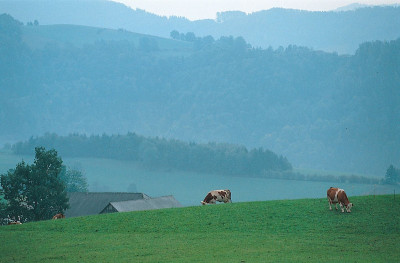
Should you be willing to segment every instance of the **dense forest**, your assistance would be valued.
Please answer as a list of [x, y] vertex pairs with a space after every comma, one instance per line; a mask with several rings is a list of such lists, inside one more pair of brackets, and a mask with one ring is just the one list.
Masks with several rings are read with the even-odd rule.
[[67, 157], [91, 157], [104, 158], [133, 161], [147, 168], [156, 169], [169, 169], [183, 171], [240, 176], [261, 176], [268, 172], [292, 171], [291, 165], [285, 157], [278, 156], [270, 151], [259, 148], [250, 150], [242, 146], [211, 143], [205, 144], [187, 143], [175, 140], [169, 140], [157, 138], [148, 138], [131, 133], [125, 135], [117, 135], [109, 136], [104, 134], [101, 136], [90, 136], [74, 134], [67, 136], [58, 136], [55, 134], [47, 134], [41, 137], [32, 138], [27, 141], [17, 143], [11, 147], [15, 154], [25, 154], [32, 155], [34, 149], [40, 145], [50, 149], [57, 149], [60, 155]]
[[[71, 134], [66, 137], [48, 133], [43, 136], [37, 137], [31, 137], [28, 141], [23, 141], [7, 146], [14, 154], [23, 155], [32, 155], [37, 146], [45, 146], [50, 149], [57, 149], [61, 156], [77, 158], [103, 158], [135, 162], [138, 166], [151, 171], [174, 172], [184, 171], [202, 174], [213, 174], [233, 176], [309, 181], [321, 181], [341, 183], [378, 184], [397, 184], [399, 171], [391, 165], [384, 179], [357, 175], [305, 174], [293, 170], [292, 166], [287, 159], [268, 150], [260, 148], [249, 150], [245, 147], [240, 145], [217, 143], [198, 144], [193, 142], [188, 143], [183, 141], [154, 137], [155, 138], [141, 136], [134, 133], [129, 133], [125, 135], [93, 135], [89, 136], [77, 134]], [[73, 192], [80, 185], [80, 189], [85, 189], [85, 180], [81, 184], [82, 176], [78, 170], [72, 170], [67, 173], [69, 181], [75, 180], [68, 185]]]
[[[399, 111], [400, 91], [400, 40], [368, 42], [361, 44], [354, 55], [342, 56], [292, 45], [285, 48], [254, 48], [241, 37], [197, 37], [193, 34], [191, 51], [176, 49], [165, 52], [160, 42], [143, 37], [138, 44], [127, 41], [98, 41], [80, 46], [69, 43], [62, 45], [50, 41], [41, 47], [32, 48], [28, 45], [32, 39], [23, 34], [24, 25], [8, 15], [0, 15], [0, 76], [0, 133], [3, 141], [20, 140], [49, 132], [65, 135], [72, 133], [97, 134], [104, 132], [110, 134], [133, 132], [150, 136], [204, 143], [211, 141], [239, 144], [252, 148], [262, 147], [287, 157], [295, 167], [308, 167], [355, 172], [382, 174], [391, 163], [399, 167], [400, 131]], [[170, 40], [180, 44], [183, 40]], [[38, 30], [44, 26], [37, 25]]]

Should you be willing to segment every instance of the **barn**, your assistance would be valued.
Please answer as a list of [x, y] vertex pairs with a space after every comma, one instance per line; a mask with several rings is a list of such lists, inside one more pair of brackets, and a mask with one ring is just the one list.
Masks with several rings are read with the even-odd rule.
[[[143, 193], [108, 192], [76, 192], [72, 193], [68, 193], [67, 195], [69, 199], [70, 208], [65, 211], [66, 218], [100, 214], [100, 213], [107, 213], [102, 210], [109, 211], [105, 209], [112, 204], [116, 211], [113, 212], [119, 212], [127, 210], [132, 211], [156, 209], [160, 208], [181, 207], [180, 203], [172, 196], [153, 198]], [[142, 201], [137, 203], [131, 203], [136, 201]], [[135, 209], [136, 206], [139, 209]]]
[[183, 207], [174, 197], [170, 195], [171, 196], [166, 196], [154, 198], [150, 198], [137, 200], [133, 200], [116, 202], [110, 202], [100, 213], [128, 212], [134, 211], [149, 210], [168, 208]]

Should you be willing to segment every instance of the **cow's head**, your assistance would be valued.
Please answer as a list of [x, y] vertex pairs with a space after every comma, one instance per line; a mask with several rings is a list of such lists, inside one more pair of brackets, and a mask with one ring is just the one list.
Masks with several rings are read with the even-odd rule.
[[346, 210], [349, 214], [351, 211], [351, 207], [352, 209], [353, 205], [352, 203], [348, 203], [350, 204], [346, 205]]

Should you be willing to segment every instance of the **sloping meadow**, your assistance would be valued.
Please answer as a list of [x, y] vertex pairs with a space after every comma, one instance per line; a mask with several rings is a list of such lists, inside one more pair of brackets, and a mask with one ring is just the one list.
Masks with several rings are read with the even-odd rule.
[[0, 248], [0, 262], [52, 262], [56, 261], [71, 262], [262, 262], [287, 262], [291, 261], [312, 262], [340, 261], [351, 262], [400, 262], [400, 195], [356, 197], [349, 198], [355, 205], [350, 213], [342, 213], [338, 211], [329, 211], [327, 199], [308, 199], [239, 203], [192, 207], [92, 216], [0, 227], [0, 234], [2, 241]]

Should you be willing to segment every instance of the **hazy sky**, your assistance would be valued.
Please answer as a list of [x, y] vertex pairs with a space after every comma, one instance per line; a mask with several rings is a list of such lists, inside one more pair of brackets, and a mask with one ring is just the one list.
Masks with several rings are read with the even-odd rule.
[[221, 11], [238, 10], [250, 13], [256, 11], [269, 9], [274, 7], [278, 7], [317, 11], [324, 11], [331, 10], [357, 2], [358, 3], [368, 5], [376, 5], [399, 4], [400, 0], [317, 0], [112, 0], [114, 1], [123, 3], [134, 9], [139, 8], [158, 15], [169, 16], [173, 15], [186, 17], [191, 20], [210, 18], [213, 19], [216, 17], [216, 13]]

